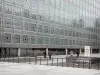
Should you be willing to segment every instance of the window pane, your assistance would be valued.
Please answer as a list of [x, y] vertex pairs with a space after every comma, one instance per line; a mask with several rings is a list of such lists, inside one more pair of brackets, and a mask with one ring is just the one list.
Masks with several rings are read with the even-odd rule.
[[43, 37], [39, 36], [37, 36], [37, 44], [42, 44], [43, 40]]
[[14, 15], [20, 16], [21, 14], [21, 9], [18, 7], [14, 7]]
[[42, 32], [42, 25], [38, 25], [38, 32]]
[[2, 10], [2, 5], [0, 3], [0, 13]]
[[50, 34], [54, 34], [54, 28], [52, 26], [50, 29]]
[[30, 7], [34, 10], [37, 10], [38, 8], [38, 7], [37, 3], [32, 3], [32, 7]]
[[60, 35], [64, 35], [64, 30], [62, 29], [60, 29]]
[[38, 11], [42, 13], [43, 11], [43, 3], [41, 2], [39, 2], [38, 7]]
[[48, 33], [48, 26], [44, 26], [44, 33]]
[[[13, 0], [15, 4], [22, 5], [22, 0]], [[9, 0], [9, 1], [10, 1], [11, 0]]]
[[49, 43], [54, 45], [55, 44], [54, 39], [55, 38], [50, 38], [50, 42]]
[[56, 7], [60, 7], [60, 0], [56, 0]]
[[4, 21], [5, 28], [12, 28], [12, 22], [10, 18], [6, 18], [5, 16]]
[[57, 0], [50, 0], [50, 4], [55, 5], [55, 1]]
[[37, 27], [36, 24], [32, 24], [31, 22], [30, 27], [31, 32], [32, 31], [36, 31]]
[[14, 27], [15, 29], [19, 29], [19, 31], [22, 27], [21, 24], [22, 26], [22, 22], [20, 21], [14, 20]]
[[43, 16], [41, 15], [37, 15], [36, 19], [37, 17], [37, 20], [43, 21]]
[[59, 40], [61, 41], [60, 44], [63, 45], [64, 45], [64, 39]]
[[2, 26], [2, 17], [0, 15], [0, 29]]
[[13, 0], [4, 0], [7, 2], [13, 2]]
[[57, 28], [55, 28], [55, 34], [59, 35], [59, 29]]
[[4, 36], [4, 43], [11, 43], [11, 34], [5, 33]]
[[48, 44], [49, 40], [49, 38], [48, 37], [44, 37], [44, 44]]
[[36, 12], [34, 11], [32, 11], [30, 17], [32, 18], [30, 19], [35, 19], [36, 21]]
[[29, 18], [29, 10], [25, 9], [23, 11], [23, 15], [25, 18]]
[[43, 8], [44, 8], [43, 12], [47, 14], [48, 14], [48, 4], [43, 4]]
[[31, 44], [35, 44], [35, 36], [31, 36], [31, 41], [30, 39]]
[[64, 41], [66, 46], [67, 44], [68, 46], [68, 39], [66, 39]]
[[65, 36], [68, 36], [68, 32], [69, 31], [65, 30]]
[[30, 25], [26, 22], [24, 22], [24, 30], [27, 30], [28, 32], [28, 25]]
[[5, 4], [5, 13], [10, 14], [12, 14], [12, 6], [8, 4]]
[[20, 35], [16, 34], [15, 33], [13, 39], [14, 43], [20, 43]]
[[31, 1], [29, 0], [23, 0], [23, 6], [26, 8], [30, 8]]
[[49, 0], [42, 0], [46, 3], [49, 3]]
[[22, 38], [22, 43], [28, 43], [28, 36], [27, 35], [23, 35]]
[[58, 38], [55, 38], [55, 43], [56, 45], [60, 45], [60, 42]]

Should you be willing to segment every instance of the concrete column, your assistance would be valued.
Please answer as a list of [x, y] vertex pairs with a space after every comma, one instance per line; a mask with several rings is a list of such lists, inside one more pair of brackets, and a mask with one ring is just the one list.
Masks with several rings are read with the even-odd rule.
[[92, 54], [92, 49], [90, 49], [90, 54]]
[[65, 51], [67, 56], [68, 52], [67, 54], [68, 50], [68, 49], [65, 49], [67, 50]]
[[19, 47], [18, 50], [18, 57], [20, 57], [20, 52], [21, 52]]
[[46, 48], [46, 54], [48, 57], [48, 48]]
[[82, 54], [82, 49], [80, 47], [80, 54]]

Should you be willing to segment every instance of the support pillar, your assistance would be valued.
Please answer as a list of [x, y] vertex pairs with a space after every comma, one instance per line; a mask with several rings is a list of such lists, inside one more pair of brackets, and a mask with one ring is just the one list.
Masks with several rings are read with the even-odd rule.
[[48, 48], [46, 48], [46, 54], [48, 57]]
[[21, 52], [19, 47], [18, 50], [18, 57], [20, 57], [20, 52]]
[[80, 47], [80, 54], [82, 54], [82, 49]]
[[67, 56], [68, 52], [67, 54], [68, 50], [68, 49], [65, 49], [67, 50], [65, 51]]
[[90, 54], [92, 54], [92, 49], [90, 49]]

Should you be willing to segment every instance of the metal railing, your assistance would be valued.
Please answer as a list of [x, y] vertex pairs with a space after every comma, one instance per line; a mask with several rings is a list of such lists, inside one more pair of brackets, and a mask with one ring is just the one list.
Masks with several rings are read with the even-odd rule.
[[21, 63], [26, 63], [33, 64], [46, 65], [57, 66], [68, 67], [83, 68], [94, 69], [98, 69], [99, 71], [100, 67], [100, 58], [95, 58], [97, 57], [93, 58], [95, 57], [90, 58], [92, 57], [88, 58], [89, 57], [82, 57], [76, 58], [78, 57], [73, 57], [59, 58], [54, 58], [54, 57], [50, 59], [47, 57], [48, 58], [39, 57], [35, 56], [37, 57], [33, 57], [29, 56], [30, 57], [10, 57], [6, 58], [8, 57], [0, 58], [1, 63], [2, 62], [6, 62]]

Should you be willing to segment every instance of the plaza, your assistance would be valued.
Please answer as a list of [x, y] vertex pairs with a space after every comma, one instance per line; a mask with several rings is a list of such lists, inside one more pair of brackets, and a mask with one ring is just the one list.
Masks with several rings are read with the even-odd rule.
[[[100, 1], [98, 0], [0, 0], [0, 75], [30, 75], [34, 74], [39, 75], [55, 75], [53, 74], [62, 75], [100, 75], [100, 71], [99, 73], [100, 67]], [[51, 55], [51, 60], [50, 57], [50, 53]]]
[[98, 70], [93, 69], [89, 70], [91, 69], [86, 69], [74, 68], [68, 67], [70, 68], [66, 67], [62, 67], [48, 66], [40, 65], [26, 64], [25, 63], [23, 64], [19, 63], [21, 64], [15, 63], [8, 63], [0, 62], [0, 75], [34, 75], [32, 74], [37, 75], [56, 75], [54, 74], [59, 75], [100, 75], [100, 71]]

